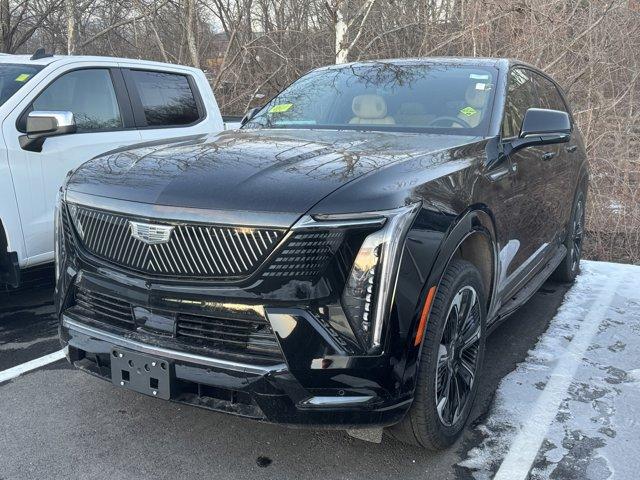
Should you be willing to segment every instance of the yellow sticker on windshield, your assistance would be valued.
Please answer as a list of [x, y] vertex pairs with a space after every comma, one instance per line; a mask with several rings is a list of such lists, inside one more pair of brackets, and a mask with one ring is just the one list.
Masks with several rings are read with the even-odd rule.
[[287, 104], [280, 104], [273, 107], [269, 110], [269, 113], [283, 113], [289, 111], [294, 105], [290, 103], [285, 103]]
[[15, 78], [15, 81], [18, 82], [24, 82], [29, 79], [31, 75], [29, 74], [20, 74], [19, 76]]
[[478, 113], [478, 111], [473, 108], [469, 106], [466, 107], [460, 110], [460, 114], [461, 113], [464, 115], [469, 117], [474, 115]]

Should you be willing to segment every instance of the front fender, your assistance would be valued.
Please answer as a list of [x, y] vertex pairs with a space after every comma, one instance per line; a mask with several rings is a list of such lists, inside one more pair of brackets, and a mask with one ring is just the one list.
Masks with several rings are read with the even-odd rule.
[[497, 251], [494, 221], [491, 212], [483, 205], [474, 205], [456, 217], [436, 211], [422, 211], [408, 235], [403, 255], [396, 293], [396, 313], [400, 323], [400, 331], [403, 344], [399, 347], [405, 350], [406, 365], [402, 389], [406, 392], [412, 392], [415, 387], [415, 380], [422, 343], [416, 347], [414, 343], [420, 317], [429, 289], [434, 286], [438, 286], [441, 278], [453, 256], [465, 239], [474, 234], [480, 234], [490, 241], [492, 250], [492, 269], [490, 287], [487, 293], [489, 300], [488, 312], [492, 311], [497, 267]]

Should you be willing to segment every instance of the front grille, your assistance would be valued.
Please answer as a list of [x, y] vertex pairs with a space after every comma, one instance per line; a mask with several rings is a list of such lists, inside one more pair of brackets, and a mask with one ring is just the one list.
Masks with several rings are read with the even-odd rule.
[[[153, 275], [196, 278], [236, 278], [248, 276], [260, 266], [286, 233], [280, 229], [233, 227], [192, 224], [174, 224], [151, 222], [93, 209], [71, 205], [70, 210], [84, 246], [91, 254], [125, 268]], [[166, 227], [170, 229], [168, 241], [162, 243], [153, 243], [159, 239], [147, 230], [147, 243], [132, 235], [132, 222], [139, 222], [148, 225]]]
[[77, 290], [75, 300], [77, 308], [82, 310], [82, 314], [99, 322], [104, 323], [122, 328], [135, 329], [136, 325], [131, 306], [129, 303], [108, 295], [84, 290]]
[[189, 339], [204, 345], [220, 347], [230, 350], [237, 350], [252, 351], [275, 357], [280, 357], [280, 350], [275, 336], [267, 321], [222, 318], [193, 315], [180, 314], [177, 319], [176, 336], [180, 338]]
[[[267, 320], [261, 316], [253, 315], [244, 317], [240, 315], [236, 318], [227, 318], [179, 313], [177, 314], [167, 313], [175, 317], [175, 338], [185, 345], [213, 348], [224, 352], [254, 355], [261, 358], [282, 360], [282, 354], [275, 336]], [[101, 324], [133, 331], [144, 325], [137, 323], [133, 312], [135, 305], [108, 295], [78, 288], [75, 294], [75, 305], [70, 307], [70, 313], [75, 313]]]
[[298, 278], [313, 277], [321, 274], [338, 250], [344, 239], [344, 231], [319, 231], [317, 232], [298, 232], [291, 236], [282, 250], [264, 272], [263, 277], [294, 277]]
[[63, 248], [73, 248], [74, 244], [74, 237], [70, 223], [69, 216], [67, 209], [63, 208], [60, 216], [62, 224], [62, 232], [64, 240], [63, 244]]

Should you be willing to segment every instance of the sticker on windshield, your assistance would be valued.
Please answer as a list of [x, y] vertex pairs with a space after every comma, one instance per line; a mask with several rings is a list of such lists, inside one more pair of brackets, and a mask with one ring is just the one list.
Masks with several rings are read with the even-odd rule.
[[476, 83], [475, 89], [478, 90], [482, 91], [487, 90], [487, 86], [489, 86], [485, 83]]
[[285, 103], [287, 104], [280, 104], [273, 107], [269, 110], [269, 113], [284, 113], [290, 110], [294, 105], [290, 103]]
[[490, 77], [489, 74], [472, 74], [474, 73], [470, 74], [470, 79], [479, 80], [489, 80]]
[[478, 111], [473, 108], [469, 106], [466, 107], [460, 110], [460, 114], [461, 113], [464, 115], [469, 117], [474, 115], [478, 113]]
[[19, 76], [15, 78], [15, 81], [18, 82], [24, 82], [29, 79], [31, 75], [29, 74], [20, 74]]

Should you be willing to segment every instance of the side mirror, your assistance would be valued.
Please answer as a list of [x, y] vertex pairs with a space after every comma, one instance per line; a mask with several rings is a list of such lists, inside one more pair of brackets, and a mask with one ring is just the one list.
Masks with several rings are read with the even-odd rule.
[[571, 122], [568, 113], [562, 111], [546, 109], [530, 108], [526, 112], [523, 120], [519, 137], [511, 142], [512, 151], [520, 149], [528, 146], [564, 143], [569, 141], [571, 134]]
[[248, 122], [255, 117], [255, 116], [261, 109], [261, 107], [255, 107], [257, 108], [252, 108], [247, 111], [242, 119], [240, 123], [241, 126], [243, 126]]
[[45, 139], [49, 137], [75, 133], [77, 129], [73, 113], [66, 111], [33, 111], [28, 114], [26, 124], [26, 134], [19, 137], [20, 146], [25, 150], [37, 152], [40, 152]]

